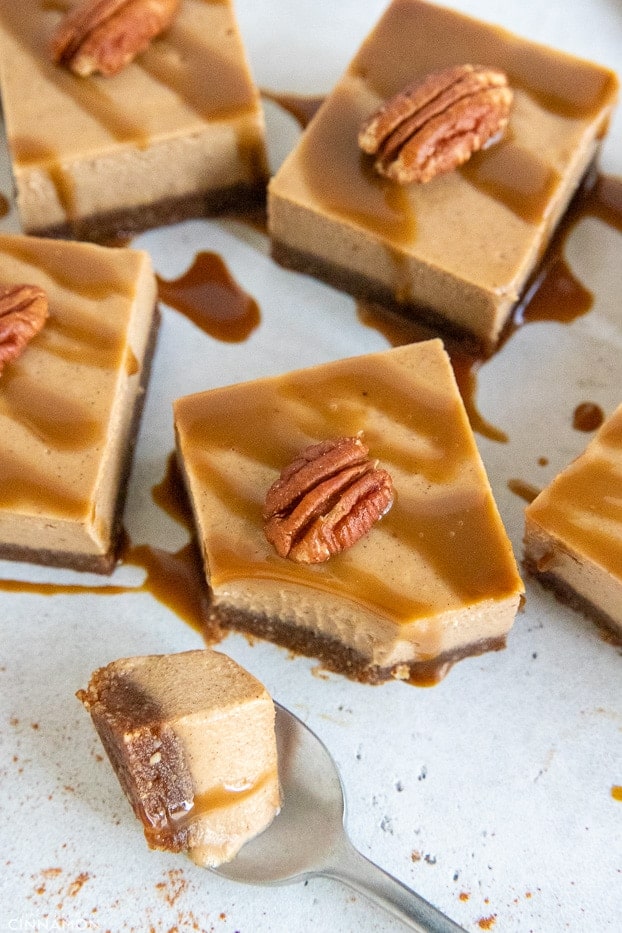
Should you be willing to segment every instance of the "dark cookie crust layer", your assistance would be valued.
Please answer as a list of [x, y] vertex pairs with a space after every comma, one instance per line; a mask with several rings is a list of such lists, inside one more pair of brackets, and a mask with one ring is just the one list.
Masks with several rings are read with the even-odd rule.
[[220, 629], [232, 629], [268, 640], [299, 654], [319, 659], [325, 668], [359, 682], [371, 684], [378, 684], [395, 679], [404, 680], [421, 685], [434, 683], [443, 678], [452, 665], [463, 658], [506, 648], [506, 637], [483, 639], [452, 652], [447, 652], [429, 660], [416, 660], [383, 667], [371, 663], [369, 658], [336, 640], [288, 622], [263, 615], [247, 613], [230, 607], [218, 606], [211, 609], [206, 633], [206, 637], [216, 638]]

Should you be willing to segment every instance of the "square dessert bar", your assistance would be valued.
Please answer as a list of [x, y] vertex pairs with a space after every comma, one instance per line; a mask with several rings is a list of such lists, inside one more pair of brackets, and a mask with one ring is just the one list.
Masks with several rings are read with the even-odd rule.
[[264, 686], [230, 658], [213, 650], [198, 650], [172, 654], [119, 659], [94, 672], [87, 689], [77, 694], [92, 718], [113, 767], [152, 848], [187, 852], [198, 865], [213, 867], [234, 857], [245, 842], [262, 831], [279, 811], [280, 803], [274, 705]]
[[525, 565], [543, 584], [553, 589], [560, 598], [586, 613], [622, 639], [622, 405], [604, 423], [581, 455], [565, 468], [535, 499], [526, 509], [525, 546]]
[[263, 200], [267, 178], [263, 115], [257, 88], [252, 81], [230, 0], [183, 0], [171, 26], [118, 74], [81, 76], [52, 61], [49, 48], [53, 34], [66, 11], [77, 5], [24, 0], [0, 5], [0, 88], [20, 218], [24, 232], [95, 240]]
[[[0, 557], [109, 573], [114, 566], [121, 523], [123, 501], [156, 332], [156, 281], [147, 252], [19, 236], [1, 235], [0, 240], [0, 286], [35, 285], [46, 295], [50, 313], [42, 328], [25, 347], [20, 356], [5, 363], [0, 376]], [[0, 338], [0, 359], [5, 348]], [[9, 316], [0, 316], [3, 326]]]
[[[511, 312], [603, 137], [617, 94], [617, 77], [607, 69], [528, 41], [454, 11], [416, 0], [394, 0], [269, 185], [269, 225], [273, 255], [283, 265], [317, 276], [361, 298], [376, 300], [422, 318], [445, 332], [461, 336], [485, 351], [493, 349]], [[380, 106], [409, 85], [439, 71], [464, 64], [504, 71], [513, 94], [507, 127], [501, 140], [474, 153], [461, 167], [422, 183], [401, 184], [376, 172], [373, 158], [358, 147], [359, 126]]]
[[[193, 508], [211, 593], [211, 621], [217, 631], [221, 626], [247, 631], [322, 660], [326, 667], [363, 681], [439, 677], [460, 657], [502, 647], [517, 610], [523, 589], [509, 541], [502, 525], [446, 352], [438, 339], [183, 397], [173, 404], [178, 454]], [[383, 480], [389, 473], [395, 496], [391, 508], [355, 543], [319, 563], [301, 563], [281, 555], [265, 535], [263, 514], [268, 490], [282, 471], [307, 448], [338, 437], [364, 443]], [[370, 515], [358, 513], [357, 527]], [[348, 516], [346, 532], [353, 530]]]

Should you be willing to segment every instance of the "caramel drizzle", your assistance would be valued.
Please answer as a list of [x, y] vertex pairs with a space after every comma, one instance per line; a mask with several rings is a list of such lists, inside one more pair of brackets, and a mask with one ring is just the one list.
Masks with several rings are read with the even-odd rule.
[[[197, 481], [212, 492], [242, 524], [237, 553], [232, 553], [224, 539], [216, 533], [210, 547], [210, 570], [214, 585], [244, 577], [290, 581], [351, 599], [403, 622], [439, 610], [433, 594], [406, 594], [356, 561], [356, 547], [317, 567], [303, 568], [275, 557], [261, 534], [261, 490], [246, 488], [233, 472], [215, 467], [208, 451], [233, 449], [245, 460], [277, 469], [299, 449], [301, 437], [322, 438], [343, 430], [344, 420], [365, 431], [366, 443], [389, 471], [417, 472], [429, 483], [429, 495], [415, 502], [399, 491], [392, 509], [372, 533], [398, 539], [422, 557], [455, 596], [455, 604], [506, 595], [516, 587], [517, 578], [510, 552], [499, 554], [497, 524], [491, 499], [470, 487], [460, 489], [444, 488], [459, 474], [471, 452], [469, 438], [451, 407], [428, 388], [404, 389], [399, 372], [386, 376], [381, 367], [359, 361], [352, 376], [326, 376], [318, 386], [317, 376], [298, 374], [294, 383], [283, 377], [255, 403], [247, 394], [228, 391], [218, 406], [210, 405], [209, 414], [202, 415], [200, 398], [187, 401], [184, 411], [184, 453], [191, 456]], [[377, 405], [389, 418], [407, 427], [420, 441], [420, 452], [401, 450], [383, 437], [393, 434], [390, 430], [377, 435], [366, 427], [367, 407]], [[248, 427], [242, 438], [235, 429], [241, 419]], [[284, 422], [278, 412], [287, 412]]]
[[[360, 153], [355, 143], [358, 127], [371, 108], [351, 90], [360, 81], [380, 99], [388, 99], [419, 76], [464, 61], [483, 63], [502, 68], [509, 75], [510, 85], [530, 95], [546, 112], [572, 120], [592, 118], [615, 99], [616, 83], [612, 73], [556, 53], [550, 55], [504, 33], [448, 11], [411, 2], [393, 4], [375, 31], [371, 42], [365, 43], [349, 69], [349, 81], [339, 86], [324, 109], [320, 127], [312, 123], [302, 143], [304, 176], [315, 197], [329, 210], [368, 229], [395, 246], [416, 239], [416, 198], [406, 188], [384, 184]], [[511, 121], [504, 141], [477, 154], [460, 171], [467, 182], [509, 209], [517, 218], [530, 224], [541, 223], [560, 178], [556, 168], [512, 139]], [[411, 72], [416, 61], [418, 74]]]
[[622, 476], [611, 456], [622, 452], [622, 409], [618, 411], [605, 423], [584, 455], [580, 457], [565, 471], [558, 475], [555, 481], [530, 508], [529, 515], [545, 527], [551, 527], [573, 547], [616, 576], [622, 579], [622, 545], [619, 529], [622, 524]]
[[[244, 71], [231, 63], [214, 49], [208, 48], [180, 24], [174, 24], [164, 37], [154, 42], [132, 66], [142, 70], [161, 85], [172, 92], [202, 120], [215, 120], [242, 116], [251, 111], [256, 104], [256, 94]], [[94, 77], [84, 80], [49, 62], [41, 27], [40, 4], [34, 0], [24, 0], [18, 4], [6, 3], [0, 11], [0, 19], [26, 53], [32, 57], [33, 65], [46, 81], [56, 85], [61, 91], [119, 142], [133, 144], [140, 148], [146, 147], [151, 135], [147, 126], [135, 118], [132, 110], [116, 103], [107, 90], [112, 79]], [[16, 164], [44, 166], [56, 190], [60, 202], [69, 220], [75, 219], [75, 194], [71, 177], [52, 148], [39, 140], [14, 137], [9, 140]], [[241, 152], [250, 163], [253, 147], [249, 146], [241, 133], [238, 143]], [[263, 176], [267, 169], [260, 160], [251, 166], [255, 177]]]
[[[15, 424], [17, 432], [26, 432], [43, 447], [61, 454], [91, 448], [102, 441], [105, 423], [93, 416], [93, 409], [81, 399], [69, 396], [45, 380], [47, 357], [54, 357], [70, 365], [112, 371], [118, 366], [125, 346], [120, 328], [84, 310], [84, 300], [106, 299], [116, 295], [126, 298], [133, 294], [134, 284], [120, 275], [108, 258], [92, 253], [82, 267], [70, 261], [66, 266], [59, 262], [53, 242], [37, 244], [27, 239], [0, 236], [0, 268], [4, 254], [36, 269], [37, 280], [44, 276], [66, 291], [62, 309], [51, 303], [50, 316], [45, 327], [30, 344], [28, 357], [41, 356], [36, 366], [26, 365], [27, 356], [6, 366], [0, 387], [0, 414]], [[4, 444], [0, 449], [0, 505], [5, 508], [46, 510], [64, 518], [82, 518], [87, 514], [88, 504], [85, 498], [72, 492], [69, 479], [65, 481], [41, 464], [36, 468]]]
[[170, 814], [171, 823], [177, 828], [181, 827], [214, 811], [229, 806], [236, 806], [242, 802], [258, 794], [271, 784], [275, 783], [277, 779], [277, 769], [270, 769], [259, 776], [253, 781], [237, 787], [223, 783], [214, 787], [203, 793], [194, 795], [190, 808], [186, 811], [178, 812]]

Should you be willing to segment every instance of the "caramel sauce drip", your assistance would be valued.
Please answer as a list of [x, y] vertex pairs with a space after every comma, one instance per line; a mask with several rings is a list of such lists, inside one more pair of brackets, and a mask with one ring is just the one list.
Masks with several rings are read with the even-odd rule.
[[216, 339], [227, 342], [243, 342], [260, 323], [260, 312], [256, 301], [235, 281], [222, 258], [214, 252], [198, 252], [191, 266], [182, 276], [174, 280], [168, 280], [158, 277], [159, 299], [184, 315], [203, 331]]
[[[593, 167], [584, 179], [567, 212], [562, 219], [541, 262], [527, 285], [497, 348], [501, 348], [519, 328], [526, 324], [546, 320], [567, 324], [590, 311], [593, 305], [593, 295], [574, 275], [564, 257], [567, 240], [579, 222], [588, 217], [598, 218], [614, 230], [622, 231], [622, 180], [602, 175]], [[450, 356], [456, 378], [473, 431], [494, 441], [504, 442], [508, 440], [507, 434], [484, 419], [477, 407], [477, 372], [486, 360], [474, 355], [470, 356], [448, 336], [445, 340], [445, 347]], [[358, 302], [357, 307], [358, 316], [362, 323], [379, 331], [393, 347], [427, 339], [436, 334], [431, 328], [416, 320], [369, 302]], [[594, 427], [582, 428], [575, 424], [578, 430], [595, 430], [598, 414], [592, 410], [588, 416], [583, 409], [577, 417], [584, 423], [586, 417]]]
[[186, 812], [172, 815], [172, 819], [176, 828], [183, 825], [223, 807], [234, 806], [259, 793], [270, 784], [275, 782], [277, 775], [276, 768], [260, 775], [253, 781], [238, 788], [232, 785], [220, 784], [203, 793], [194, 796], [191, 808]]
[[0, 193], [0, 218], [4, 217], [9, 213], [10, 209], [10, 203], [6, 196]]
[[507, 485], [511, 492], [512, 492], [528, 503], [530, 503], [536, 498], [540, 491], [538, 488], [520, 479], [513, 478], [508, 480]]
[[149, 46], [137, 61], [138, 66], [161, 84], [169, 88], [190, 108], [205, 120], [227, 119], [246, 114], [255, 106], [256, 100], [254, 89], [246, 73], [238, 64], [197, 38], [178, 19], [160, 39]]
[[[476, 400], [477, 390], [477, 372], [484, 360], [475, 356], [470, 356], [450, 338], [445, 338], [444, 344], [450, 358], [460, 393], [466, 408], [471, 426], [475, 432], [492, 440], [503, 443], [509, 441], [506, 433], [486, 420], [479, 411]], [[380, 305], [370, 302], [358, 301], [357, 306], [358, 319], [366, 326], [375, 329], [385, 337], [391, 346], [400, 346], [429, 339], [437, 335], [433, 329], [413, 318], [399, 314]]]
[[602, 424], [604, 420], [604, 412], [600, 406], [591, 402], [585, 402], [578, 405], [573, 412], [573, 429], [584, 432], [591, 432], [597, 430]]
[[[146, 575], [142, 584], [136, 588], [127, 588], [127, 592], [147, 592], [203, 635], [208, 601], [207, 587], [202, 563], [197, 543], [194, 538], [175, 552], [145, 544], [133, 544], [127, 535], [122, 547], [120, 558], [121, 563], [138, 567], [144, 570]], [[99, 588], [97, 592], [105, 593], [108, 588]]]
[[261, 89], [261, 96], [265, 99], [272, 101], [278, 105], [284, 110], [294, 117], [301, 129], [306, 129], [325, 99], [325, 95], [306, 95], [288, 94], [273, 92], [265, 89]]
[[321, 122], [311, 124], [301, 142], [302, 161], [306, 182], [317, 198], [330, 210], [375, 232], [390, 244], [400, 245], [411, 241], [415, 234], [415, 218], [409, 199], [407, 189], [379, 176], [359, 148], [357, 141], [358, 128], [367, 113], [355, 96], [342, 86], [335, 91], [326, 105]]
[[563, 473], [559, 475], [547, 492], [532, 508], [531, 516], [546, 527], [552, 525], [560, 536], [574, 548], [617, 577], [622, 579], [622, 552], [618, 530], [622, 521], [622, 485], [614, 457], [622, 451], [622, 409], [619, 409], [600, 431], [592, 446]]
[[622, 801], [622, 786], [618, 785], [613, 785], [611, 788], [611, 794], [612, 798], [618, 801]]
[[[92, 594], [105, 597], [138, 592], [147, 592], [207, 638], [205, 626], [208, 601], [209, 600], [201, 556], [195, 537], [175, 552], [143, 544], [134, 545], [128, 535], [123, 534], [120, 562], [145, 570], [145, 578], [141, 585], [134, 587], [113, 585], [91, 586], [80, 584], [31, 583], [17, 580], [0, 580], [0, 592], [20, 592], [46, 596]], [[193, 533], [192, 514], [176, 464], [175, 455], [171, 454], [168, 460], [166, 473], [162, 481], [153, 488], [152, 493], [157, 504], [183, 526]], [[86, 502], [62, 500], [62, 492], [51, 490], [47, 506], [61, 507], [64, 514], [70, 514], [71, 508], [78, 515], [84, 514], [89, 506]], [[12, 474], [8, 474], [5, 464], [0, 461], [0, 505], [13, 505], [1, 498], [3, 490], [15, 489], [17, 475], [24, 484], [20, 473], [25, 467], [16, 465]], [[42, 490], [47, 489], [43, 477], [33, 477], [34, 484], [42, 483]]]
[[506, 206], [516, 215], [531, 224], [539, 223], [560, 180], [559, 174], [536, 155], [517, 145], [507, 138], [497, 144], [474, 154], [459, 170], [462, 176], [472, 185]]
[[[388, 373], [372, 361], [358, 361], [353, 371], [323, 376], [319, 384], [317, 374], [298, 374], [294, 384], [283, 376], [254, 399], [244, 392], [229, 391], [213, 397], [206, 415], [201, 396], [184, 400], [184, 439], [199, 484], [214, 494], [227, 510], [245, 524], [234, 552], [216, 531], [210, 545], [210, 572], [214, 586], [239, 578], [290, 581], [352, 599], [402, 622], [438, 611], [435, 596], [404, 591], [362, 566], [347, 552], [311, 569], [276, 558], [260, 531], [263, 490], [245, 487], [243, 477], [203, 456], [203, 452], [233, 449], [243, 459], [278, 470], [300, 450], [302, 437], [325, 437], [363, 430], [372, 453], [395, 477], [395, 471], [418, 473], [435, 491], [420, 500], [399, 495], [379, 526], [387, 535], [417, 552], [451, 591], [457, 606], [466, 601], [506, 596], [517, 584], [511, 555], [499, 550], [492, 500], [470, 487], [454, 489], [450, 485], [471, 455], [470, 440], [453, 411], [454, 403], [424, 386], [406, 387], [399, 369]], [[365, 426], [369, 407], [381, 409], [395, 424], [406, 428], [422, 443], [402, 447], [392, 431], [377, 435]], [[240, 422], [246, 425], [242, 437], [238, 429]], [[451, 597], [442, 606], [450, 609]]]

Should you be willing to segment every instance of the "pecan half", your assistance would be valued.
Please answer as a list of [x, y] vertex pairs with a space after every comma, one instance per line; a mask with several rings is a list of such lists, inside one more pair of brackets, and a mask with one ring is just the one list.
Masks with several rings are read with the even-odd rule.
[[506, 74], [495, 68], [465, 64], [429, 74], [423, 80], [405, 88], [375, 111], [361, 126], [358, 139], [360, 148], [368, 154], [376, 155], [375, 168], [381, 174], [401, 184], [429, 181], [436, 176], [453, 170], [468, 160], [473, 153], [500, 137], [508, 122], [513, 95]]
[[178, 10], [181, 0], [84, 0], [69, 11], [57, 28], [52, 38], [50, 50], [53, 61], [66, 66], [76, 74], [83, 77], [96, 73], [111, 76], [119, 72], [140, 53], [145, 50], [153, 38], [169, 26]]
[[264, 511], [264, 533], [280, 556], [302, 563], [320, 563], [353, 545], [389, 510], [393, 501], [393, 486], [390, 474], [368, 459], [368, 449], [358, 437], [341, 437], [307, 447], [284, 471], [267, 492]]
[[0, 374], [6, 363], [19, 357], [28, 343], [42, 328], [48, 315], [48, 302], [46, 294], [40, 287], [26, 284], [4, 286], [0, 284]]

